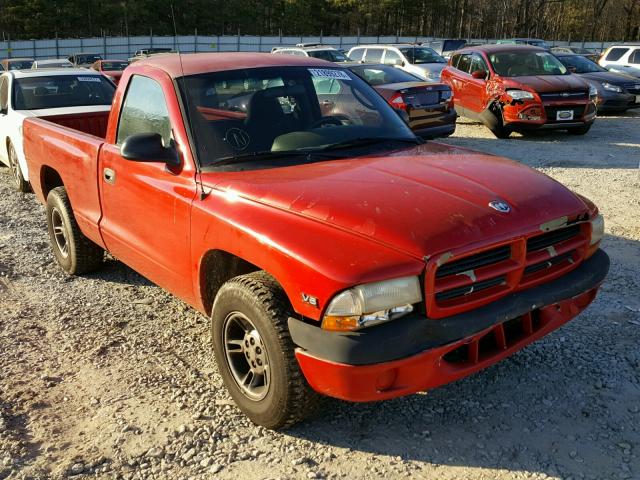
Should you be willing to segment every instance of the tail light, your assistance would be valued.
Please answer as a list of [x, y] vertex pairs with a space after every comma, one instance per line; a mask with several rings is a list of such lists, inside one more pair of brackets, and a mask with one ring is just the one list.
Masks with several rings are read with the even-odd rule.
[[406, 110], [409, 108], [408, 107], [401, 93], [395, 93], [388, 101], [391, 106], [396, 109]]

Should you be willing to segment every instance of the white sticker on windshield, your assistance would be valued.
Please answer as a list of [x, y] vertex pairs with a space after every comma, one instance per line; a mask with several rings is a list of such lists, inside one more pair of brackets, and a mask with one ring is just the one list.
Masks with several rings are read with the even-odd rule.
[[100, 83], [101, 81], [101, 79], [97, 76], [90, 76], [88, 77], [77, 77], [78, 81], [85, 82], [95, 82]]
[[319, 77], [335, 79], [344, 80], [352, 80], [347, 73], [341, 70], [333, 69], [314, 69], [308, 68], [309, 72], [315, 77]]

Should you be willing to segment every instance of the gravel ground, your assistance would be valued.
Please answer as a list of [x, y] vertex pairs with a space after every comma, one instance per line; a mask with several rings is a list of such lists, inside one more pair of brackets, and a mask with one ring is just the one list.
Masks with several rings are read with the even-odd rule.
[[488, 370], [434, 391], [378, 404], [351, 404], [329, 400], [322, 415], [285, 432], [273, 433], [248, 422], [228, 398], [213, 360], [206, 319], [117, 261], [110, 260], [101, 272], [79, 278], [67, 278], [52, 261], [45, 229], [43, 209], [31, 195], [18, 195], [9, 188], [8, 171], [0, 168], [0, 479], [97, 478], [151, 479], [384, 478], [492, 479], [545, 478], [581, 479], [640, 478], [640, 247], [640, 170], [640, 114], [601, 118], [585, 138], [559, 134], [496, 140], [482, 126], [463, 122], [448, 143], [500, 154], [534, 166], [597, 202], [607, 219], [607, 236], [603, 244], [613, 260], [610, 276], [593, 305], [575, 321]]

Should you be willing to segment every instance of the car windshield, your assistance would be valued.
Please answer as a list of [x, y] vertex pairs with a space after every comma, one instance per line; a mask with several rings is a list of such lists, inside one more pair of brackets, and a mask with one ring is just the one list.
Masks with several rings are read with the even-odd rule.
[[120, 62], [115, 62], [103, 61], [102, 64], [102, 70], [107, 71], [123, 71], [129, 64], [130, 63], [124, 61]]
[[508, 77], [531, 76], [558, 75], [564, 75], [569, 73], [566, 67], [553, 55], [547, 52], [535, 51], [513, 51], [505, 52], [493, 53], [489, 55], [489, 59], [496, 73], [501, 76]]
[[404, 48], [400, 48], [401, 53], [404, 55], [411, 64], [443, 63], [447, 63], [447, 61], [441, 56], [436, 53], [433, 49], [424, 47], [408, 47]]
[[199, 161], [202, 166], [220, 165], [268, 158], [270, 165], [281, 163], [295, 155], [310, 155], [331, 151], [333, 156], [348, 156], [353, 148], [365, 144], [371, 148], [395, 146], [406, 142], [417, 143], [416, 137], [382, 97], [361, 79], [349, 71], [326, 66], [314, 68], [300, 67], [270, 67], [216, 72], [183, 77], [178, 84], [190, 118], [189, 123], [196, 144]]
[[13, 97], [14, 110], [31, 110], [78, 106], [110, 105], [116, 88], [101, 75], [79, 75], [42, 76], [22, 78], [16, 78], [14, 82]]
[[67, 61], [60, 61], [58, 62], [40, 62], [36, 63], [36, 68], [69, 68], [74, 66], [69, 62]]
[[31, 68], [34, 62], [33, 60], [13, 60], [9, 62], [9, 70], [10, 70], [32, 69]]
[[547, 49], [549, 48], [548, 44], [544, 41], [538, 40], [530, 40], [526, 42], [530, 45], [542, 48]]
[[396, 83], [421, 81], [422, 80], [404, 71], [394, 67], [378, 65], [372, 66], [361, 65], [359, 66], [350, 67], [350, 70], [368, 83], [373, 86]]
[[559, 56], [558, 58], [568, 69], [575, 68], [575, 73], [581, 74], [585, 73], [589, 73], [602, 72], [607, 71], [605, 68], [601, 67], [594, 62], [582, 56], [576, 55], [570, 56]]
[[466, 40], [445, 40], [443, 43], [442, 51], [445, 52], [451, 52], [462, 48], [467, 44]]
[[309, 56], [316, 58], [333, 62], [346, 62], [351, 60], [345, 55], [341, 52], [337, 50], [331, 49], [324, 50], [308, 50], [307, 52]]
[[100, 55], [81, 55], [77, 56], [77, 63], [80, 64], [91, 64], [97, 61], [102, 59]]

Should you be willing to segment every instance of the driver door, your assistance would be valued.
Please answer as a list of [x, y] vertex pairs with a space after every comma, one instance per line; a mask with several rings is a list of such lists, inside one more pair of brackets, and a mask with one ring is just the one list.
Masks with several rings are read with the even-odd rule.
[[[133, 75], [130, 80], [122, 103], [115, 144], [105, 144], [100, 154], [99, 173], [100, 194], [102, 207], [101, 232], [109, 252], [157, 284], [170, 290], [183, 299], [190, 298], [193, 294], [191, 281], [184, 281], [192, 275], [190, 263], [190, 218], [191, 206], [196, 194], [195, 176], [193, 167], [187, 163], [184, 153], [181, 167], [169, 167], [163, 162], [127, 160], [121, 156], [120, 147], [128, 136], [143, 133], [157, 133], [161, 135], [165, 147], [175, 141], [172, 119], [179, 118], [179, 108], [171, 82], [167, 79], [164, 89], [156, 80], [140, 75]], [[185, 145], [176, 144], [179, 153], [188, 151]], [[171, 92], [171, 104], [165, 96], [164, 91]]]

